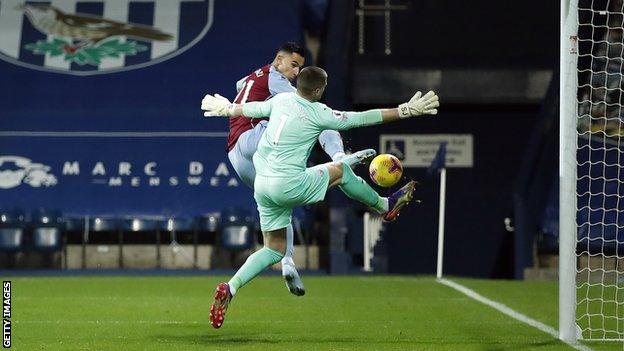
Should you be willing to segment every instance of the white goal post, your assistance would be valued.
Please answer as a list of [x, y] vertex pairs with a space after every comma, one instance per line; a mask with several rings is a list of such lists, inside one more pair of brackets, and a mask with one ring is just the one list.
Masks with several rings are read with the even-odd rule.
[[624, 136], [624, 80], [624, 2], [620, 0], [561, 0], [560, 74], [560, 147], [559, 180], [560, 187], [559, 272], [559, 338], [567, 342], [574, 342], [578, 339], [593, 340], [624, 340], [624, 145], [620, 142]]
[[560, 63], [560, 126], [559, 199], [560, 203], [559, 234], [559, 339], [568, 342], [576, 342], [576, 246], [577, 236], [576, 213], [576, 170], [577, 164], [576, 160], [577, 90], [577, 63], [575, 38], [577, 37], [577, 0], [561, 0]]

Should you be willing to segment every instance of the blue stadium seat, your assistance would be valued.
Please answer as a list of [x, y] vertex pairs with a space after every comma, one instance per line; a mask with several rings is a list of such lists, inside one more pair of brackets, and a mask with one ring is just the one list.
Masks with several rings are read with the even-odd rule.
[[197, 229], [201, 231], [214, 232], [218, 231], [220, 216], [219, 214], [206, 214], [196, 218], [197, 225]]
[[14, 209], [9, 210], [0, 210], [0, 252], [9, 252], [13, 253], [21, 251], [24, 245], [25, 227], [24, 219], [25, 219], [24, 213], [20, 210]]
[[[198, 263], [197, 235], [198, 235], [196, 219], [187, 217], [171, 217], [161, 221], [161, 230], [165, 231], [169, 233], [169, 240], [163, 240], [164, 243], [169, 245], [176, 253], [185, 249], [180, 247], [183, 245], [193, 245], [192, 256], [193, 269], [198, 267], [197, 261]], [[188, 260], [190, 254], [186, 254]]]
[[89, 218], [89, 223], [88, 227], [89, 231], [98, 232], [116, 232], [119, 228], [119, 223], [118, 219], [111, 217], [105, 217], [98, 216]]
[[85, 239], [86, 229], [88, 229], [86, 225], [86, 217], [63, 217], [64, 231], [64, 235], [66, 239], [66, 245], [85, 245]]
[[135, 217], [126, 217], [122, 219], [122, 227], [125, 232], [144, 232], [155, 231], [160, 230], [160, 225], [161, 219], [152, 217], [144, 217], [139, 216]]
[[233, 251], [240, 251], [252, 248], [256, 243], [255, 234], [256, 222], [249, 211], [238, 208], [230, 208], [222, 210], [221, 214], [221, 218], [219, 238], [219, 244], [222, 248]]
[[190, 244], [197, 245], [197, 238], [196, 221], [194, 218], [182, 217], [171, 217], [160, 222], [160, 229], [169, 233], [169, 243], [180, 244]]
[[32, 246], [34, 250], [39, 251], [52, 252], [60, 250], [62, 247], [63, 241], [62, 236], [64, 225], [60, 211], [40, 208], [32, 212], [30, 223], [32, 242]]
[[161, 229], [170, 232], [192, 231], [195, 227], [195, 219], [191, 218], [183, 217], [171, 217], [161, 222]]
[[117, 248], [119, 253], [118, 266], [120, 269], [122, 264], [121, 253], [121, 241], [122, 233], [120, 220], [118, 218], [109, 216], [95, 216], [93, 217], [89, 217], [83, 230], [85, 232], [82, 243], [83, 245], [82, 267], [87, 268], [91, 266], [90, 259], [87, 255], [86, 250], [87, 245], [109, 246]]
[[162, 217], [136, 216], [123, 218], [121, 223], [120, 248], [121, 255], [120, 262], [120, 266], [124, 268], [124, 245], [129, 244], [142, 244], [155, 245], [156, 255], [156, 267], [161, 268], [161, 254], [160, 250], [161, 240], [161, 224], [163, 221]]
[[196, 226], [193, 233], [194, 237], [194, 242], [197, 244], [208, 244], [212, 245], [216, 244], [216, 234], [219, 229], [220, 221], [220, 213], [209, 213], [196, 217], [195, 220]]
[[64, 226], [65, 230], [69, 232], [81, 232], [85, 230], [85, 218], [84, 218], [63, 217]]
[[121, 239], [121, 227], [119, 219], [114, 217], [97, 216], [88, 218], [87, 232], [85, 244], [96, 244], [100, 245], [105, 244], [110, 245], [119, 244]]

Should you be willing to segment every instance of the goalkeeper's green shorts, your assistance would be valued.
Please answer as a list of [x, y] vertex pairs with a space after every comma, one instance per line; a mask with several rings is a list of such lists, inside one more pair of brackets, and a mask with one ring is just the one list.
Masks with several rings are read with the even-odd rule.
[[271, 231], [287, 227], [291, 222], [292, 209], [297, 206], [315, 203], [323, 200], [327, 191], [329, 183], [329, 172], [326, 165], [319, 165], [308, 169], [298, 175], [290, 175], [286, 177], [269, 177], [256, 175], [254, 183], [254, 195], [260, 216], [260, 222], [262, 231]]

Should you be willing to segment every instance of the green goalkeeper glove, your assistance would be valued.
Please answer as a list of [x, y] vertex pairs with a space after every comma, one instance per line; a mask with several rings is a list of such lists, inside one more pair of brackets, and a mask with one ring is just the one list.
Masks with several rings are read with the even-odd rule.
[[399, 115], [400, 118], [405, 118], [427, 114], [433, 115], [437, 115], [437, 107], [439, 107], [439, 98], [432, 90], [423, 96], [419, 90], [407, 103], [400, 104], [398, 107]]
[[201, 105], [201, 109], [205, 111], [204, 114], [205, 117], [220, 116], [231, 116], [234, 110], [235, 104], [233, 104], [226, 98], [217, 94], [213, 95], [207, 94], [203, 99]]

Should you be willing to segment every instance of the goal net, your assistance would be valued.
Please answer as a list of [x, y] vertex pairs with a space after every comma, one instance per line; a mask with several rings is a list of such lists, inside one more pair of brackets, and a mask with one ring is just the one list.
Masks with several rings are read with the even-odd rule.
[[624, 212], [624, 147], [621, 142], [624, 132], [622, 103], [624, 83], [622, 78], [624, 51], [623, 38], [624, 22], [624, 0], [577, 0], [577, 35], [567, 39], [572, 41], [571, 53], [577, 55], [576, 128], [576, 237], [576, 338], [602, 340], [624, 340]]

